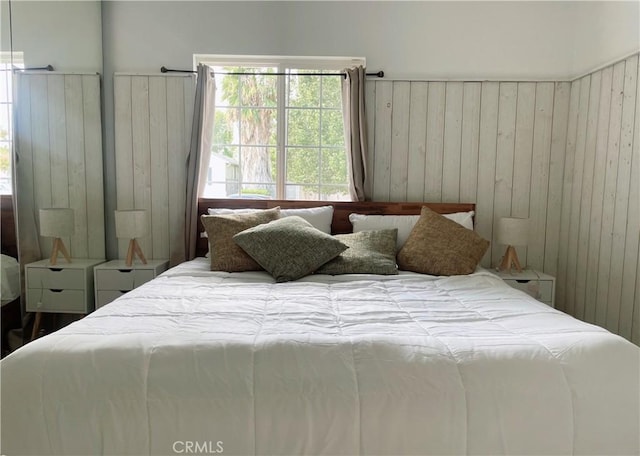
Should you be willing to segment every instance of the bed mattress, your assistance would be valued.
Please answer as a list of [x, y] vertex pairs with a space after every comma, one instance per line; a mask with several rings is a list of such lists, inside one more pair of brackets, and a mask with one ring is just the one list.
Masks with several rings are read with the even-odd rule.
[[210, 454], [638, 454], [640, 450], [640, 348], [601, 328], [578, 321], [509, 287], [487, 270], [469, 276], [442, 278], [404, 272], [397, 276], [311, 276], [295, 282], [277, 284], [265, 273], [217, 273], [208, 271], [206, 261], [196, 260], [172, 269], [68, 327], [28, 344], [2, 361], [2, 454], [176, 454], [191, 448]]

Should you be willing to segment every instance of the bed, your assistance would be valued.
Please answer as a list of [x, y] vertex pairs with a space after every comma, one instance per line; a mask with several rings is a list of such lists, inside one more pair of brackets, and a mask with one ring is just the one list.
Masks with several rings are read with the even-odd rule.
[[504, 454], [637, 454], [640, 450], [640, 348], [601, 328], [575, 320], [506, 285], [489, 271], [479, 269], [468, 276], [439, 277], [407, 272], [396, 275], [311, 275], [295, 281], [277, 284], [267, 272], [210, 272], [208, 260], [201, 258], [178, 266], [66, 328], [28, 344], [2, 361], [2, 454]]

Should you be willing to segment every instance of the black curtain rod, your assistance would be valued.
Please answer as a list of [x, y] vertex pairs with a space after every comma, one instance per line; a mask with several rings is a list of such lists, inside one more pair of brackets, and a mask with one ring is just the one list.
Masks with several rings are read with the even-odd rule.
[[49, 71], [54, 71], [54, 69], [52, 65], [48, 65], [44, 67], [40, 67], [20, 68], [15, 68], [12, 70], [17, 71], [40, 71], [44, 70]]
[[[289, 76], [293, 75], [304, 76], [341, 76], [346, 77], [346, 73], [266, 73], [244, 72], [212, 72], [212, 74], [237, 75], [278, 75]], [[195, 73], [198, 71], [192, 70], [169, 69], [163, 66], [162, 66], [160, 70], [163, 73], [171, 72], [190, 73]], [[374, 77], [383, 78], [384, 76], [384, 71], [379, 71], [374, 73], [366, 73], [366, 76], [370, 76]]]

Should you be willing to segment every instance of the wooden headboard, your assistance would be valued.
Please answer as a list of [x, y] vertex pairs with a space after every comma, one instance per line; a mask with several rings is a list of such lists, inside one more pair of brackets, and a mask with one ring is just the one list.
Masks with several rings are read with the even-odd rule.
[[17, 258], [18, 254], [17, 249], [17, 242], [15, 222], [12, 197], [11, 195], [0, 195], [0, 218], [1, 224], [0, 228], [1, 232], [1, 250], [3, 254]]
[[[442, 214], [458, 212], [465, 212], [475, 210], [475, 203], [433, 203], [411, 202], [383, 202], [309, 201], [274, 200], [230, 199], [207, 199], [201, 198], [198, 205], [198, 215], [207, 214], [208, 208], [223, 208], [238, 209], [245, 208], [266, 209], [279, 206], [284, 209], [306, 208], [330, 205], [334, 207], [332, 230], [334, 234], [352, 232], [352, 226], [348, 218], [349, 214], [353, 213], [387, 215], [414, 215], [419, 214], [422, 207], [426, 206], [435, 211]], [[196, 256], [204, 256], [208, 250], [208, 239], [198, 237]], [[204, 229], [199, 219], [198, 224], [198, 231], [203, 233]]]

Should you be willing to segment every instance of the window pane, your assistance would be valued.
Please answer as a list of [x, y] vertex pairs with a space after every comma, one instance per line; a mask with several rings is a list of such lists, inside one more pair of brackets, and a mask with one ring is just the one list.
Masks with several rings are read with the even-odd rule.
[[[293, 75], [288, 77], [289, 84], [288, 91], [288, 106], [297, 107], [319, 107], [321, 77], [317, 76], [301, 76]], [[297, 73], [312, 72], [317, 74], [317, 70], [291, 70], [292, 72]]]
[[286, 189], [285, 198], [293, 200], [316, 200], [320, 199], [319, 197], [318, 186], [290, 185], [286, 185]]
[[342, 77], [324, 77], [322, 83], [322, 106], [325, 108], [336, 108], [341, 109], [341, 87]]
[[7, 70], [0, 70], [0, 102], [10, 102], [11, 88], [12, 90], [11, 81], [11, 72]]
[[242, 109], [240, 128], [240, 140], [241, 144], [256, 145], [260, 145], [275, 144], [277, 113], [276, 109]]
[[[256, 60], [248, 66], [209, 62], [216, 73], [216, 110], [212, 152], [216, 158], [212, 158], [212, 165], [224, 169], [209, 172], [209, 189], [215, 184], [219, 187], [214, 193], [230, 197], [256, 198], [281, 196], [292, 199], [349, 199], [348, 188], [347, 157], [344, 150], [344, 131], [342, 115], [342, 79], [338, 76], [312, 76], [316, 73], [339, 73], [335, 70], [294, 68], [299, 65], [286, 60], [276, 64], [271, 60]], [[279, 181], [276, 175], [279, 163], [284, 165], [283, 188], [276, 188]], [[280, 71], [287, 73], [283, 76], [273, 75]], [[278, 99], [279, 94], [285, 95], [282, 99]], [[242, 73], [235, 76], [227, 73]]]
[[[216, 88], [215, 99], [216, 106], [239, 106], [240, 102], [239, 97], [239, 76], [220, 74], [215, 74]], [[213, 67], [214, 71], [218, 73], [222, 73], [227, 71], [227, 69], [223, 67]]]
[[232, 195], [231, 197], [235, 198], [258, 199], [275, 199], [276, 193], [276, 188], [275, 184], [264, 184], [259, 186], [252, 184], [243, 184], [241, 192], [239, 195]]
[[348, 184], [347, 158], [344, 149], [322, 149], [322, 184]]
[[5, 102], [10, 99], [10, 94], [6, 90], [6, 85], [0, 88], [0, 92], [2, 92], [5, 103], [0, 104], [0, 194], [12, 194], [11, 181], [11, 121], [10, 117], [11, 113], [11, 104]]
[[342, 112], [333, 110], [322, 110], [322, 146], [342, 146], [344, 143], [344, 133]]
[[318, 199], [328, 201], [347, 201], [351, 199], [349, 193], [348, 186], [321, 186], [320, 190], [320, 194]]
[[238, 119], [239, 113], [239, 109], [220, 108], [216, 108], [215, 112], [214, 129], [213, 144], [239, 144], [239, 124]]
[[318, 149], [288, 148], [286, 158], [286, 182], [288, 183], [318, 184], [319, 180], [319, 153]]
[[275, 174], [272, 169], [272, 163], [271, 156], [273, 148], [269, 147], [241, 147], [240, 152], [241, 176], [241, 181], [245, 184], [250, 185], [252, 189], [266, 188], [271, 188], [271, 184], [275, 182], [274, 178]]
[[227, 146], [212, 147], [212, 153], [210, 159], [210, 164], [207, 176], [207, 183], [204, 190], [203, 196], [213, 198], [223, 198], [239, 192], [239, 156], [238, 147]]
[[278, 80], [277, 76], [267, 74], [275, 72], [275, 68], [237, 68], [233, 71], [241, 72], [239, 71], [261, 73], [263, 74], [256, 74], [240, 76], [240, 82], [241, 86], [240, 93], [241, 106], [262, 106], [273, 107], [277, 106], [277, 84]]
[[288, 139], [287, 144], [293, 146], [308, 145], [315, 146], [319, 145], [319, 110], [296, 109], [292, 109], [288, 111], [288, 122], [287, 127]]

